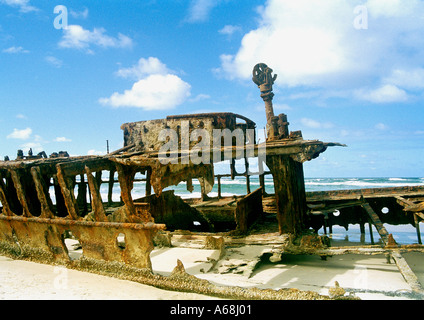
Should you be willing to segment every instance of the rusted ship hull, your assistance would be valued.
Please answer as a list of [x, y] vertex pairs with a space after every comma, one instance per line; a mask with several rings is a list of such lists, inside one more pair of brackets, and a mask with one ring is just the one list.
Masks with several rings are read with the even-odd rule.
[[[272, 106], [272, 70], [262, 63], [254, 72], [254, 81], [259, 87], [266, 107], [267, 123], [267, 141], [258, 144], [254, 132], [255, 122], [232, 112], [171, 116], [164, 119], [144, 121], [123, 124], [124, 138], [123, 148], [102, 156], [70, 157], [64, 152], [47, 157], [45, 153], [24, 157], [21, 150], [16, 160], [0, 161], [0, 253], [18, 258], [65, 265], [85, 270], [95, 269], [103, 273], [138, 279], [142, 282], [170, 289], [189, 290], [227, 297], [274, 298], [290, 298], [290, 292], [273, 292], [253, 290], [238, 291], [233, 288], [222, 289], [188, 275], [180, 262], [169, 279], [153, 275], [150, 254], [156, 244], [172, 246], [172, 238], [189, 233], [191, 238], [198, 236], [205, 241], [204, 247], [220, 250], [220, 259], [224, 258], [226, 245], [261, 244], [269, 245], [273, 257], [278, 257], [286, 253], [328, 255], [350, 253], [373, 254], [377, 252], [391, 255], [414, 292], [423, 293], [422, 287], [401, 256], [402, 252], [413, 250], [423, 252], [418, 225], [424, 217], [419, 207], [424, 199], [424, 188], [372, 189], [306, 193], [302, 164], [317, 157], [329, 147], [345, 145], [304, 139], [300, 131], [289, 132], [286, 114], [274, 116]], [[323, 226], [331, 232], [332, 225], [348, 226], [359, 223], [364, 234], [366, 222], [378, 230], [382, 241], [379, 248], [339, 249], [330, 248], [327, 239], [315, 233]], [[220, 182], [222, 175], [214, 175], [214, 163], [229, 160], [231, 178], [243, 175], [246, 179], [246, 195], [242, 197], [222, 198]], [[416, 227], [419, 244], [414, 246], [398, 246], [384, 228], [384, 224], [411, 224]], [[183, 200], [164, 188], [184, 182], [188, 190], [193, 191], [193, 179], [197, 179], [201, 187], [201, 199]], [[137, 172], [145, 176], [146, 191], [144, 198], [134, 199], [132, 194]], [[83, 253], [79, 262], [70, 257], [66, 242], [69, 237], [78, 241]], [[266, 165], [270, 171], [251, 172], [248, 158], [257, 158], [259, 167]], [[266, 174], [273, 174], [274, 194], [268, 195], [263, 179]], [[260, 188], [252, 191], [249, 182], [251, 175], [259, 175]], [[239, 174], [235, 169], [235, 162], [244, 159], [245, 171]], [[108, 199], [102, 199], [100, 184], [108, 184]], [[218, 198], [208, 196], [216, 180], [218, 184]], [[315, 294], [298, 294], [297, 298], [326, 298]], [[112, 201], [113, 188], [119, 188], [120, 201]], [[233, 132], [225, 145], [215, 143], [227, 139], [223, 132]], [[108, 180], [102, 181], [103, 171], [108, 171]], [[206, 141], [214, 147], [204, 148]], [[168, 134], [166, 140], [160, 135]], [[245, 263], [253, 268], [255, 264]]]

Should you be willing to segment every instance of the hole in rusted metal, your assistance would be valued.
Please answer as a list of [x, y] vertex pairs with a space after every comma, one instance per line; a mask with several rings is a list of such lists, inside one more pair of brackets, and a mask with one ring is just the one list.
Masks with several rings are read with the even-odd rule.
[[119, 233], [119, 234], [116, 239], [117, 246], [121, 249], [122, 249], [122, 250], [126, 248], [125, 235], [124, 233]]
[[79, 240], [74, 236], [70, 230], [66, 230], [62, 235], [63, 239], [68, 251], [68, 255], [71, 261], [72, 260], [79, 260], [83, 254], [83, 252], [81, 244]]
[[389, 211], [390, 211], [388, 207], [383, 207], [381, 210], [382, 213], [385, 214], [389, 213]]

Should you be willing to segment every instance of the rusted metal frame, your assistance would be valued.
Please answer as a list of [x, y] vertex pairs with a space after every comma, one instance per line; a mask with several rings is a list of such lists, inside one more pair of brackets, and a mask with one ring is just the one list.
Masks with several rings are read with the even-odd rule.
[[218, 175], [217, 178], [217, 187], [218, 199], [221, 199], [222, 198], [221, 191], [221, 176]]
[[279, 230], [280, 234], [285, 233], [299, 234], [304, 230], [307, 213], [303, 168], [302, 163], [296, 161], [287, 155], [277, 155], [275, 156], [267, 156], [266, 163], [273, 176], [277, 209], [277, 218], [279, 226]]
[[246, 156], [244, 160], [245, 162], [245, 166], [246, 170], [245, 174], [246, 178], [246, 188], [248, 195], [251, 191], [250, 184], [250, 177], [249, 164], [248, 159]]
[[[84, 174], [80, 174], [80, 181], [81, 182], [77, 183], [78, 187], [78, 195], [76, 199], [79, 209], [81, 209], [83, 215], [87, 213], [88, 213], [87, 192], [87, 184], [85, 180]], [[90, 189], [88, 189], [90, 205], [92, 205], [91, 200], [91, 193]]]
[[26, 197], [26, 193], [21, 181], [21, 174], [17, 172], [19, 171], [11, 169], [10, 172], [13, 183], [16, 190], [18, 199], [23, 209], [23, 216], [27, 217], [31, 217], [33, 216], [30, 211], [27, 201]]
[[113, 193], [113, 187], [115, 182], [114, 177], [116, 170], [115, 168], [111, 168], [109, 172], [108, 189], [108, 204], [111, 205], [113, 201], [112, 197]]
[[373, 245], [369, 246], [347, 246], [339, 247], [317, 248], [300, 247], [298, 248], [293, 246], [291, 247], [284, 247], [283, 251], [286, 253], [305, 254], [313, 254], [323, 256], [332, 256], [349, 254], [380, 255], [385, 255], [390, 254], [394, 252], [402, 253], [415, 252], [424, 253], [424, 247], [408, 247], [408, 245], [397, 248], [392, 248], [382, 247], [378, 245]]
[[[405, 280], [410, 286], [413, 291], [423, 294], [424, 290], [417, 277], [399, 251], [395, 250], [391, 252], [391, 256], [394, 260], [398, 268]], [[366, 211], [372, 221], [376, 227], [384, 243], [388, 246], [389, 240], [389, 235], [387, 231], [384, 227], [377, 215], [368, 203], [364, 203], [362, 206]]]
[[50, 224], [66, 226], [80, 226], [93, 227], [116, 228], [120, 228], [138, 230], [162, 230], [166, 229], [166, 224], [158, 224], [151, 222], [128, 223], [114, 222], [104, 222], [94, 221], [74, 220], [59, 218], [52, 219], [46, 218], [34, 217], [8, 216], [0, 215], [0, 220], [12, 221], [27, 222], [32, 222], [46, 224]]
[[368, 222], [370, 237], [370, 241], [373, 246], [375, 243], [373, 233], [372, 225], [373, 225], [371, 220], [369, 217], [367, 218]]
[[[364, 202], [362, 205], [372, 222], [375, 226], [381, 238], [386, 245], [388, 244], [389, 240], [388, 238], [389, 234], [380, 220], [378, 216], [368, 203]], [[372, 233], [370, 229], [371, 235]]]
[[[151, 180], [152, 172], [152, 168], [150, 167], [149, 166], [146, 170], [146, 185], [145, 196], [150, 196], [152, 191]], [[188, 184], [188, 181], [187, 182]]]
[[9, 169], [20, 169], [29, 168], [34, 166], [38, 166], [54, 168], [56, 164], [64, 164], [70, 162], [85, 161], [89, 161], [97, 159], [102, 159], [102, 156], [79, 156], [77, 157], [71, 157], [73, 158], [65, 157], [60, 157], [44, 159], [26, 160], [17, 160], [4, 162], [0, 161], [0, 168]]
[[414, 216], [414, 221], [416, 229], [418, 243], [421, 244], [422, 244], [420, 229], [418, 217], [415, 213]]
[[255, 123], [255, 122], [248, 118], [242, 115], [229, 112], [218, 112], [216, 113], [201, 113], [197, 114], [181, 115], [171, 115], [166, 118], [168, 120], [182, 119], [191, 118], [195, 119], [196, 118], [218, 117], [223, 118], [239, 118], [245, 121], [249, 128], [254, 128], [256, 124]]
[[[320, 204], [314, 205], [308, 205], [308, 206], [311, 210], [312, 215], [313, 214], [321, 214], [334, 212], [334, 211], [339, 209], [351, 207], [360, 206], [362, 205], [362, 201], [358, 200], [353, 200], [355, 201], [349, 201], [342, 203], [332, 204], [326, 205], [324, 202], [321, 206]], [[316, 210], [313, 209], [318, 209]]]
[[[424, 220], [424, 216], [423, 213], [419, 212], [412, 212], [412, 213], [414, 217], [414, 222], [416, 230], [418, 242], [420, 244], [422, 244], [420, 229], [419, 222], [418, 216], [419, 217]], [[414, 205], [414, 202], [411, 201], [399, 196], [396, 197], [398, 203], [403, 206], [410, 206]]]
[[407, 210], [407, 207], [410, 207], [415, 205], [415, 203], [410, 200], [404, 198], [400, 196], [396, 196], [397, 203], [403, 206], [405, 212], [412, 212], [418, 216], [422, 219], [424, 220], [424, 214], [421, 212], [415, 212]]
[[369, 198], [388, 197], [416, 196], [424, 195], [424, 186], [408, 186], [406, 187], [398, 187], [376, 188], [371, 188], [348, 190], [327, 191], [307, 192], [307, 197], [308, 201], [325, 200], [355, 200], [360, 198], [361, 196], [365, 199]]
[[135, 174], [138, 171], [131, 166], [127, 166], [116, 162], [116, 167], [118, 174], [118, 179], [120, 186], [121, 193], [121, 197], [128, 211], [130, 216], [135, 214], [136, 212], [133, 200], [131, 195], [131, 191], [133, 187], [133, 181]]
[[107, 220], [104, 208], [99, 189], [98, 180], [94, 178], [92, 172], [88, 166], [85, 166], [85, 173], [86, 173], [89, 186], [91, 192], [92, 202], [92, 209], [93, 209], [96, 221], [107, 221]]
[[[209, 148], [210, 156], [211, 161], [215, 161], [218, 159], [214, 159], [214, 153], [220, 153], [222, 158], [217, 160], [219, 162], [223, 161], [226, 154], [231, 155], [231, 159], [241, 159], [246, 157], [257, 157], [266, 150], [266, 156], [275, 155], [295, 155], [305, 153], [315, 156], [319, 153], [325, 151], [325, 143], [317, 140], [286, 140], [270, 141], [266, 143], [240, 146], [224, 146]], [[159, 151], [152, 151], [146, 152], [143, 155], [150, 158], [157, 158], [160, 156], [166, 156], [166, 153], [159, 153]], [[180, 158], [182, 154], [186, 154], [188, 151], [183, 150], [176, 155]], [[240, 149], [247, 150], [248, 147], [250, 152], [240, 152]], [[127, 156], [131, 158], [131, 155]]]
[[109, 157], [95, 156], [97, 157], [83, 158], [78, 158], [74, 160], [70, 160], [59, 164], [64, 172], [68, 176], [75, 176], [85, 172], [85, 165], [89, 166], [92, 171], [95, 172], [103, 170], [107, 170], [110, 169], [111, 163]]
[[131, 144], [129, 145], [128, 145], [124, 147], [114, 151], [108, 154], [108, 156], [116, 155], [120, 153], [128, 150], [136, 146], [135, 144]]
[[251, 226], [259, 217], [263, 213], [262, 198], [262, 188], [259, 188], [252, 192], [248, 194], [241, 199], [237, 201], [237, 206], [235, 212], [235, 220], [237, 224], [237, 231], [242, 233], [246, 233]]
[[391, 252], [391, 256], [394, 260], [398, 268], [405, 280], [410, 286], [412, 290], [413, 291], [417, 293], [424, 294], [424, 289], [420, 282], [418, 278], [412, 270], [404, 258], [398, 250], [395, 250]]
[[71, 219], [75, 220], [79, 219], [79, 211], [73, 190], [67, 181], [68, 179], [65, 175], [61, 165], [57, 163], [56, 167], [57, 171], [57, 180], [61, 189], [62, 193], [69, 216]]
[[[118, 181], [121, 187], [121, 197], [125, 204], [128, 204], [127, 208], [134, 213], [135, 211], [132, 203], [131, 192], [135, 180], [134, 176], [136, 172], [142, 172], [147, 170], [151, 187], [153, 187], [154, 192], [158, 195], [162, 194], [162, 189], [170, 185], [176, 185], [176, 181], [188, 181], [188, 185], [192, 177], [204, 176], [205, 170], [204, 165], [192, 166], [181, 164], [172, 164], [162, 165], [158, 158], [152, 158], [139, 155], [132, 155], [130, 156], [119, 156], [109, 158], [114, 162], [115, 162], [118, 173]], [[146, 184], [148, 187], [147, 179], [146, 177]], [[139, 180], [136, 181], [143, 181], [143, 179]]]
[[41, 213], [40, 218], [54, 218], [53, 208], [53, 204], [50, 197], [48, 193], [48, 188], [43, 178], [39, 167], [32, 167], [30, 171], [36, 188], [37, 193], [41, 206]]
[[3, 176], [1, 172], [0, 173], [0, 201], [3, 207], [2, 214], [4, 214], [8, 216], [10, 216], [14, 215], [14, 214], [10, 208], [6, 193], [6, 187], [3, 180]]
[[[348, 208], [352, 207], [361, 206], [362, 201], [358, 200], [351, 200], [353, 201], [348, 201], [340, 203], [332, 204], [326, 204], [325, 202], [313, 204], [309, 202], [307, 206], [309, 210], [308, 214], [315, 215], [323, 215], [324, 217], [323, 222], [323, 226], [324, 234], [328, 234], [326, 228], [329, 227], [329, 232], [331, 235], [333, 225], [330, 213], [332, 213], [337, 210], [344, 208]], [[363, 223], [361, 226], [361, 233], [364, 233], [363, 228]], [[373, 238], [372, 241], [373, 243]]]
[[57, 179], [61, 189], [69, 215], [71, 219], [79, 219], [79, 215], [80, 215], [77, 201], [75, 197], [72, 184], [70, 181], [70, 177], [80, 174], [84, 173], [86, 165], [90, 166], [90, 169], [94, 171], [99, 171], [109, 169], [111, 165], [110, 159], [103, 157], [91, 157], [89, 158], [78, 158], [73, 161], [69, 161], [62, 163], [58, 163], [56, 166], [57, 175]]

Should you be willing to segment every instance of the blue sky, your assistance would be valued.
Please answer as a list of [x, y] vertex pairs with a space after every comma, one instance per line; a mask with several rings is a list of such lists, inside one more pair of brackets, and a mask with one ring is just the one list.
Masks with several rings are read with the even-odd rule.
[[[302, 130], [304, 138], [345, 143], [347, 148], [334, 147], [304, 165], [305, 177], [424, 177], [424, 91], [424, 1], [414, 0], [277, 0], [240, 0], [110, 1], [68, 1], [0, 0], [0, 157], [15, 158], [17, 149], [51, 152], [66, 150], [72, 155], [105, 154], [108, 139], [111, 151], [122, 147], [123, 137], [120, 125], [126, 122], [163, 118], [167, 115], [204, 112], [235, 112], [251, 118], [262, 132], [265, 124], [265, 112], [259, 91], [251, 80], [251, 71], [257, 62], [266, 62], [278, 76], [274, 89], [274, 114], [287, 113], [291, 131]], [[58, 4], [66, 7], [67, 21], [58, 18], [65, 11], [53, 11]]]

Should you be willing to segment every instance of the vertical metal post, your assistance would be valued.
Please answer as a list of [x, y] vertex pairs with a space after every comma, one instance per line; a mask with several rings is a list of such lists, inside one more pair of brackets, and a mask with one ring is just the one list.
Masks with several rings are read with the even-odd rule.
[[272, 100], [274, 95], [272, 91], [272, 86], [277, 77], [277, 75], [272, 76], [273, 70], [263, 63], [258, 63], [253, 70], [253, 75], [252, 79], [255, 84], [260, 88], [261, 93], [261, 97], [265, 104], [266, 117], [267, 121], [267, 126], [266, 130], [268, 139], [273, 140], [278, 134], [278, 128], [275, 128], [273, 122], [276, 122], [274, 114]]
[[418, 243], [421, 244], [422, 244], [421, 236], [420, 232], [419, 221], [418, 216], [414, 213], [413, 212], [414, 216], [414, 220], [417, 234]]

